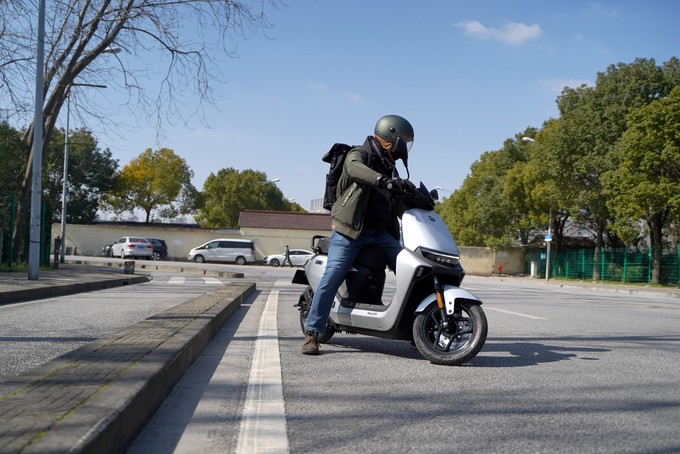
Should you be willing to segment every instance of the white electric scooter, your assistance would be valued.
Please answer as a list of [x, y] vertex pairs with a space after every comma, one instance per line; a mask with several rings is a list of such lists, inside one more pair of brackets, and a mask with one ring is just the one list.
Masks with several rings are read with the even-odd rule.
[[[436, 364], [449, 365], [460, 365], [475, 357], [484, 345], [487, 334], [487, 321], [478, 297], [460, 287], [465, 273], [460, 263], [458, 247], [440, 216], [433, 211], [437, 191], [428, 192], [422, 182], [419, 188], [402, 198], [407, 207], [401, 216], [403, 247], [397, 258], [396, 273], [396, 291], [391, 301], [383, 302], [382, 297], [385, 281], [386, 260], [381, 248], [375, 244], [364, 247], [337, 293], [330, 314], [325, 333], [319, 335], [319, 342], [325, 343], [337, 332], [355, 333], [391, 339], [412, 340], [423, 357]], [[300, 321], [303, 332], [314, 292], [323, 274], [327, 260], [329, 237], [313, 236], [311, 246], [315, 254], [302, 269], [296, 272], [292, 282], [307, 285], [296, 306], [300, 309]]]

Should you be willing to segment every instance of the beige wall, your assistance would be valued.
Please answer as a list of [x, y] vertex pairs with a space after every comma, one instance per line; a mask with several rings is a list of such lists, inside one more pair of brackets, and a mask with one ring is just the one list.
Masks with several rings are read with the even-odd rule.
[[[149, 237], [163, 239], [168, 244], [169, 258], [182, 260], [187, 258], [190, 249], [217, 238], [253, 239], [255, 246], [256, 260], [261, 260], [265, 255], [282, 253], [286, 244], [292, 249], [296, 248], [310, 249], [310, 240], [313, 235], [330, 235], [330, 231], [322, 231], [314, 232], [298, 230], [259, 229], [253, 228], [227, 232], [216, 230], [146, 226], [139, 225], [131, 226], [125, 226], [102, 224], [95, 225], [67, 225], [66, 232], [66, 246], [71, 254], [89, 256], [101, 256], [101, 248], [116, 241], [123, 236], [132, 236]], [[52, 224], [52, 239], [61, 235], [61, 224]]]
[[[243, 228], [241, 232], [198, 229], [143, 226], [124, 226], [100, 224], [96, 225], [67, 225], [66, 247], [76, 255], [95, 256], [101, 255], [101, 248], [116, 241], [122, 236], [135, 236], [161, 238], [167, 242], [170, 259], [185, 260], [190, 249], [217, 238], [253, 239], [255, 246], [256, 260], [262, 260], [266, 255], [282, 253], [286, 244], [292, 249], [310, 249], [310, 241], [313, 235], [330, 235], [330, 231], [315, 231], [250, 228]], [[495, 251], [489, 248], [473, 247], [460, 247], [461, 262], [468, 275], [490, 275], [498, 273], [498, 265], [501, 265], [501, 273], [513, 275], [524, 273], [524, 254], [522, 248], [515, 248]], [[61, 224], [52, 224], [52, 239], [61, 234]]]
[[490, 248], [478, 247], [464, 247], [460, 246], [461, 263], [467, 274], [487, 276], [494, 274], [498, 274], [498, 265], [501, 265], [501, 274], [517, 275], [524, 273], [524, 251], [520, 248], [514, 248], [496, 251]]

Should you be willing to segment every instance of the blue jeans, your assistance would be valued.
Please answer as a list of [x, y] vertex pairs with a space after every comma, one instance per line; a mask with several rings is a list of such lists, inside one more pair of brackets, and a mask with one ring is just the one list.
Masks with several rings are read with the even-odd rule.
[[368, 230], [364, 229], [358, 239], [353, 239], [335, 231], [332, 232], [327, 263], [324, 273], [314, 294], [306, 325], [306, 331], [313, 331], [321, 334], [325, 332], [327, 322], [336, 292], [344, 280], [347, 272], [363, 246], [369, 244], [378, 244], [383, 250], [387, 258], [388, 266], [394, 271], [396, 267], [396, 258], [402, 248], [398, 240], [389, 233], [385, 231]]

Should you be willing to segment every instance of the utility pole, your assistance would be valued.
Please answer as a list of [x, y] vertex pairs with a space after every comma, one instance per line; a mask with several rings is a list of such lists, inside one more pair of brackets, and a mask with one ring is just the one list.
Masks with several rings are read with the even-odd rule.
[[39, 280], [39, 271], [41, 236], [41, 190], [43, 135], [43, 115], [44, 49], [45, 9], [45, 0], [40, 0], [39, 5], [37, 55], [36, 70], [34, 127], [32, 173], [32, 185], [30, 219], [30, 231], [28, 265], [28, 280]]
[[545, 238], [546, 242], [547, 249], [546, 260], [546, 269], [545, 280], [548, 281], [550, 272], [550, 257], [552, 237], [552, 233], [551, 229], [552, 225], [552, 208], [549, 208], [549, 218], [548, 233]]

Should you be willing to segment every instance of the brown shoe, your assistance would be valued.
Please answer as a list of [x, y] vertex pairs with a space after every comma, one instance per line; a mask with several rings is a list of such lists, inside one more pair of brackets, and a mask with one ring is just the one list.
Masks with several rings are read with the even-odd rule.
[[305, 333], [305, 337], [303, 345], [301, 350], [302, 354], [309, 355], [319, 355], [318, 333], [309, 331]]

